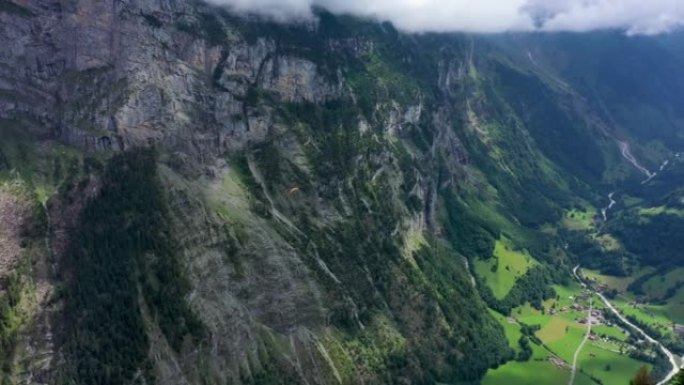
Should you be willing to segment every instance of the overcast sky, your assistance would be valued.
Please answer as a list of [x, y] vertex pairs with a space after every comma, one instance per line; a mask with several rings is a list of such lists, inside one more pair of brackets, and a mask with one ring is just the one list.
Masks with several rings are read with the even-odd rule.
[[310, 10], [312, 5], [321, 6], [336, 13], [346, 13], [362, 16], [367, 16], [394, 23], [400, 29], [415, 32], [441, 32], [452, 31], [485, 32], [526, 31], [535, 29], [551, 31], [586, 31], [598, 29], [621, 29], [630, 34], [656, 34], [670, 31], [684, 24], [684, 0], [209, 0], [243, 12], [255, 13], [282, 20], [311, 17]]

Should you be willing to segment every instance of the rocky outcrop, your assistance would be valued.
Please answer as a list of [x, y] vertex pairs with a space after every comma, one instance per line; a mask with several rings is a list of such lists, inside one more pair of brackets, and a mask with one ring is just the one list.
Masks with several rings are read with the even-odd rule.
[[[354, 37], [315, 25], [287, 27], [240, 18], [200, 2], [175, 0], [60, 1], [26, 0], [0, 10], [0, 43], [9, 48], [0, 53], [0, 127], [11, 127], [37, 146], [51, 168], [65, 157], [61, 145], [78, 154], [68, 176], [42, 176], [56, 190], [48, 206], [53, 226], [50, 240], [58, 274], [42, 271], [52, 282], [78, 282], [77, 272], [60, 266], [86, 204], [99, 194], [102, 164], [112, 153], [152, 145], [160, 154], [158, 176], [163, 184], [170, 217], [169, 232], [176, 243], [189, 284], [185, 299], [203, 326], [201, 339], [169, 342], [150, 298], [139, 296], [135, 312], [143, 321], [149, 365], [139, 362], [132, 383], [142, 378], [162, 384], [289, 383], [316, 384], [471, 382], [509, 355], [501, 329], [495, 325], [463, 267], [462, 258], [445, 241], [443, 197], [481, 177], [476, 171], [458, 127], [462, 118], [459, 93], [466, 76], [467, 59], [449, 58], [448, 64], [419, 66], [427, 73], [407, 74], [406, 62], [426, 60], [410, 43], [383, 27], [373, 27], [376, 38]], [[20, 352], [23, 383], [57, 383], [69, 367], [74, 352], [65, 351], [61, 313], [64, 299], [56, 295], [34, 315], [35, 325], [24, 332]]]
[[[14, 2], [0, 10], [0, 44], [7, 47], [0, 56], [0, 125], [28, 127], [29, 139], [50, 147], [55, 140], [89, 153], [119, 151], [135, 146], [155, 144], [174, 167], [165, 173], [172, 210], [192, 285], [188, 300], [207, 328], [207, 339], [192, 352], [179, 353], [172, 350], [158, 329], [150, 325], [150, 351], [159, 383], [223, 383], [254, 378], [277, 361], [279, 370], [304, 383], [337, 383], [346, 375], [337, 373], [335, 358], [326, 346], [333, 340], [326, 331], [330, 314], [318, 273], [341, 284], [319, 255], [314, 266], [305, 259], [310, 258], [291, 237], [301, 238], [304, 233], [273, 205], [266, 209], [279, 219], [275, 222], [254, 216], [252, 191], [245, 191], [235, 171], [219, 158], [261, 143], [275, 133], [284, 133], [290, 129], [276, 110], [278, 104], [322, 104], [350, 94], [339, 73], [322, 75], [316, 62], [281, 49], [274, 37], [261, 37], [251, 42], [239, 36], [233, 25], [220, 21], [221, 44], [214, 44], [201, 29], [207, 9], [191, 2], [143, 1], [30, 1]], [[34, 315], [35, 326], [24, 331], [17, 356], [28, 375], [18, 377], [22, 383], [47, 383], [56, 381], [67, 358], [59, 350], [59, 302], [50, 305], [47, 297], [39, 302], [43, 309]], [[53, 198], [62, 212], [53, 211], [54, 235], [49, 241], [59, 261], [84, 204], [93, 194], [76, 197], [69, 194]], [[330, 49], [348, 51], [359, 44], [327, 41]], [[416, 106], [400, 118], [408, 124], [421, 113]], [[199, 170], [212, 176], [191, 182], [185, 180], [189, 172], [195, 179]], [[84, 189], [97, 192], [97, 181], [91, 181]], [[344, 296], [345, 307], [357, 307], [349, 296]], [[58, 279], [46, 269], [43, 279]], [[277, 226], [291, 227], [282, 235]], [[182, 28], [185, 21], [198, 30]], [[306, 246], [316, 256], [315, 245]]]
[[13, 188], [8, 186], [0, 186], [0, 278], [5, 277], [15, 268], [20, 258], [22, 250], [21, 240], [23, 235], [22, 229], [26, 226], [26, 221], [31, 217], [31, 209], [29, 201], [21, 196], [22, 192], [18, 187]]
[[1, 12], [0, 42], [6, 47], [0, 60], [0, 76], [4, 99], [11, 99], [0, 104], [0, 112], [5, 119], [29, 119], [42, 129], [41, 134], [90, 150], [117, 149], [153, 142], [200, 158], [208, 152], [216, 154], [226, 148], [240, 148], [249, 141], [262, 139], [270, 123], [248, 106], [249, 92], [269, 92], [284, 102], [320, 102], [338, 95], [342, 85], [330, 83], [317, 73], [316, 65], [309, 60], [278, 53], [274, 40], [261, 38], [252, 44], [238, 38], [226, 26], [224, 47], [212, 46], [205, 39], [178, 28], [178, 15], [197, 24], [200, 17], [196, 5], [182, 2], [101, 2], [75, 1], [62, 3], [49, 1], [26, 1], [12, 6], [13, 12]]

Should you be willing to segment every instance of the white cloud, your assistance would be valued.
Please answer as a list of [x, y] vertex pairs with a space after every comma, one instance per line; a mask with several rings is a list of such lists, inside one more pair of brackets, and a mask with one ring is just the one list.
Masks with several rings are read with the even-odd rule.
[[253, 13], [283, 21], [293, 19], [306, 18], [311, 16], [311, 8], [315, 1], [313, 0], [208, 0], [208, 2], [226, 6], [238, 12]]
[[542, 28], [546, 30], [557, 31], [576, 31], [580, 32], [598, 29], [618, 28], [626, 31], [631, 34], [656, 34], [670, 31], [679, 27], [684, 23], [684, 1], [679, 0], [537, 0], [529, 0], [524, 10], [532, 14], [546, 11], [548, 15]]
[[239, 12], [255, 13], [283, 21], [311, 17], [311, 6], [320, 6], [336, 13], [345, 13], [390, 21], [403, 30], [415, 32], [443, 32], [452, 31], [485, 32], [527, 31], [536, 29], [550, 31], [586, 31], [598, 29], [621, 29], [631, 34], [655, 34], [669, 31], [684, 25], [684, 0], [209, 0], [214, 3], [225, 5]]
[[411, 31], [432, 31], [436, 32], [453, 31], [496, 32], [506, 30], [531, 29], [530, 18], [521, 12], [520, 8], [526, 0], [408, 0], [319, 0], [318, 3], [334, 12], [341, 12], [373, 17], [393, 22], [399, 28]]

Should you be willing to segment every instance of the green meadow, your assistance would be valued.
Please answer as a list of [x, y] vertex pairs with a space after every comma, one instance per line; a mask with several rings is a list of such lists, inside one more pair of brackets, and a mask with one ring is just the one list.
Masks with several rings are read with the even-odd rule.
[[490, 314], [501, 324], [503, 328], [510, 347], [517, 351], [520, 350], [518, 341], [522, 335], [520, 329], [520, 325], [516, 322], [514, 322], [512, 318], [504, 316], [497, 312], [493, 310], [489, 309]]
[[603, 336], [615, 339], [615, 340], [624, 341], [627, 339], [628, 335], [625, 331], [618, 327], [614, 326], [610, 327], [605, 325], [598, 325], [591, 328], [598, 336]]
[[[618, 297], [612, 301], [616, 307], [626, 315], [632, 316], [649, 325], [669, 333], [672, 322], [684, 324], [684, 277], [684, 267], [670, 270], [663, 274], [657, 274], [645, 281], [641, 286], [644, 295], [638, 296], [630, 292]], [[630, 284], [640, 277], [653, 272], [652, 268], [639, 269], [633, 276], [625, 277], [616, 277], [600, 274], [595, 271], [583, 270], [584, 275], [612, 289], [624, 292]], [[663, 299], [665, 303], [657, 304], [651, 303]], [[668, 295], [669, 290], [675, 290], [673, 294]], [[635, 301], [640, 302], [635, 305]]]
[[639, 304], [635, 304], [632, 302], [635, 298], [631, 296], [624, 296], [611, 301], [616, 308], [624, 315], [633, 317], [646, 324], [665, 333], [671, 333], [671, 328], [672, 320], [668, 314], [666, 305]]
[[654, 276], [642, 284], [641, 288], [648, 297], [655, 298], [660, 298], [666, 295], [667, 291], [679, 284], [684, 284], [684, 268], [679, 267], [671, 270], [664, 274]]
[[[520, 324], [541, 326], [534, 335], [541, 341], [541, 345], [532, 344], [533, 357], [527, 362], [512, 361], [488, 372], [483, 381], [482, 385], [549, 385], [564, 384], [569, 381], [570, 369], [575, 352], [582, 342], [587, 331], [587, 326], [577, 321], [586, 317], [586, 310], [576, 312], [571, 307], [575, 302], [587, 308], [590, 300], [582, 296], [583, 289], [576, 283], [567, 286], [554, 286], [557, 296], [545, 302], [543, 310], [535, 309], [528, 304], [514, 308], [509, 318], [492, 311], [493, 315], [503, 327], [510, 346], [519, 351], [518, 340], [521, 335]], [[592, 330], [594, 334], [612, 338], [609, 340], [587, 341], [578, 357], [578, 369], [575, 385], [597, 384], [591, 377], [596, 378], [606, 385], [614, 385], [628, 384], [636, 368], [645, 364], [620, 353], [621, 349], [627, 352], [626, 335], [619, 326], [593, 325]], [[594, 308], [602, 310], [604, 305], [594, 296]]]
[[596, 282], [601, 285], [604, 285], [610, 289], [614, 289], [624, 293], [630, 284], [640, 277], [654, 270], [651, 268], [644, 268], [627, 277], [619, 277], [602, 274], [595, 270], [582, 269], [582, 274], [587, 278]]
[[565, 329], [559, 331], [560, 337], [546, 342], [547, 346], [559, 356], [569, 363], [572, 363], [573, 357], [575, 352], [581, 343], [587, 331], [586, 326], [575, 323], [573, 326], [568, 327], [567, 331]]
[[639, 210], [639, 214], [643, 216], [656, 216], [664, 214], [667, 215], [673, 215], [675, 216], [684, 217], [684, 210], [669, 207], [665, 206], [657, 206], [659, 207], [641, 208]]
[[627, 356], [599, 347], [592, 343], [587, 343], [579, 356], [578, 365], [584, 373], [599, 379], [606, 385], [616, 385], [629, 384], [630, 380], [638, 368], [645, 365], [651, 367], [640, 361], [635, 360]]
[[562, 220], [562, 224], [566, 229], [574, 231], [589, 230], [594, 229], [595, 225], [595, 218], [598, 212], [593, 208], [589, 208], [584, 211], [582, 211], [575, 209], [566, 212]]
[[[570, 378], [570, 371], [568, 367], [564, 367], [558, 366], [548, 359], [553, 354], [542, 347], [532, 344], [533, 354], [532, 358], [526, 362], [511, 361], [495, 369], [490, 369], [482, 381], [482, 385], [550, 385], [567, 384]], [[575, 381], [575, 385], [595, 385], [587, 375], [583, 374], [578, 371]]]
[[518, 279], [537, 263], [525, 250], [517, 250], [509, 239], [503, 237], [495, 242], [494, 257], [487, 260], [477, 260], [475, 263], [475, 271], [485, 281], [492, 291], [496, 298], [501, 299], [505, 297], [513, 287]]
[[668, 300], [666, 304], [664, 305], [663, 310], [672, 321], [680, 324], [684, 324], [684, 287], [679, 289], [678, 289], [674, 296]]

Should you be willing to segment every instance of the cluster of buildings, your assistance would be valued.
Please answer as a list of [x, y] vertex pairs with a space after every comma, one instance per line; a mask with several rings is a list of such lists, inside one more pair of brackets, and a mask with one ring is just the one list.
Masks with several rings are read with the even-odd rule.
[[595, 325], [606, 324], [605, 319], [602, 311], [594, 310], [592, 310], [590, 316], [586, 318], [579, 319], [578, 322], [581, 324], [586, 324], [590, 323], [591, 325]]

